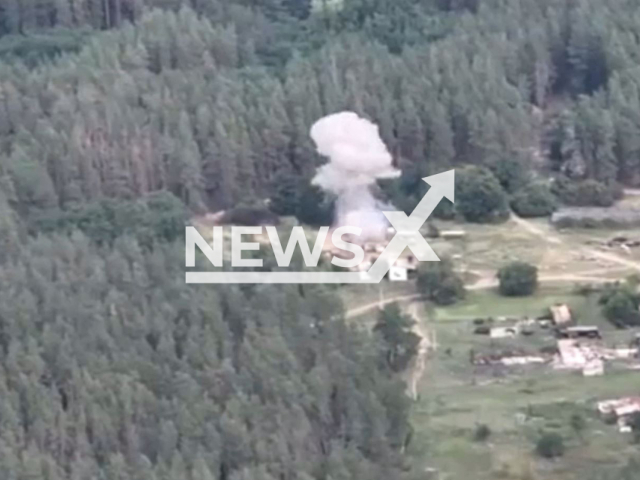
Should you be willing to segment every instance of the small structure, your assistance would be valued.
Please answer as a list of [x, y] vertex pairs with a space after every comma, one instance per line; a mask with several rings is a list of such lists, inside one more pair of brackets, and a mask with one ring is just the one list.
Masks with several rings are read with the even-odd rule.
[[557, 304], [550, 307], [550, 310], [554, 324], [559, 326], [562, 325], [566, 325], [572, 321], [572, 315], [569, 307], [565, 304]]
[[408, 272], [406, 268], [396, 265], [392, 265], [388, 273], [388, 279], [391, 281], [408, 281]]
[[464, 239], [466, 236], [466, 232], [463, 230], [449, 230], [445, 231], [441, 231], [439, 236], [445, 240], [457, 240]]
[[558, 331], [558, 335], [560, 338], [573, 339], [583, 338], [596, 339], [600, 339], [601, 337], [598, 326], [575, 326], [573, 327], [568, 327], [564, 329]]
[[559, 366], [572, 369], [582, 369], [587, 363], [587, 353], [578, 343], [573, 340], [558, 340]]
[[630, 432], [631, 428], [629, 424], [632, 416], [640, 412], [640, 397], [623, 397], [618, 399], [608, 400], [599, 402], [597, 406], [599, 412], [603, 415], [611, 415], [616, 418], [620, 433]]
[[490, 329], [490, 337], [494, 339], [503, 338], [511, 338], [515, 337], [518, 333], [518, 326], [512, 326], [510, 327], [494, 327]]

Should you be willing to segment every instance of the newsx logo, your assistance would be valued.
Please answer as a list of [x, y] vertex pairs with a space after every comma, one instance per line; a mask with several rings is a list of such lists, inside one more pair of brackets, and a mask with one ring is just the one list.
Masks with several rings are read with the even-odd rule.
[[[368, 271], [332, 272], [307, 271], [301, 272], [281, 271], [277, 272], [243, 271], [186, 272], [186, 282], [192, 284], [208, 283], [212, 284], [229, 283], [239, 284], [260, 283], [380, 283], [407, 247], [418, 261], [439, 261], [438, 257], [420, 233], [421, 228], [443, 197], [454, 202], [454, 169], [422, 179], [431, 187], [410, 215], [400, 211], [382, 212], [397, 232]], [[329, 227], [320, 228], [312, 251], [309, 245], [303, 227], [294, 227], [285, 249], [275, 227], [250, 226], [246, 227], [236, 226], [231, 228], [231, 268], [260, 268], [264, 264], [261, 258], [243, 258], [243, 252], [260, 250], [260, 243], [243, 240], [244, 235], [260, 235], [266, 230], [278, 267], [289, 267], [295, 250], [298, 245], [306, 267], [317, 267], [329, 232]], [[196, 246], [214, 267], [222, 268], [224, 261], [224, 227], [212, 227], [212, 245], [204, 239], [195, 227], [187, 226], [185, 234], [185, 264], [187, 268], [195, 268]], [[331, 239], [336, 248], [352, 254], [352, 258], [345, 259], [334, 255], [330, 263], [343, 268], [355, 268], [363, 262], [366, 254], [361, 246], [343, 239], [344, 235], [360, 236], [362, 232], [358, 227], [342, 226], [333, 231]]]

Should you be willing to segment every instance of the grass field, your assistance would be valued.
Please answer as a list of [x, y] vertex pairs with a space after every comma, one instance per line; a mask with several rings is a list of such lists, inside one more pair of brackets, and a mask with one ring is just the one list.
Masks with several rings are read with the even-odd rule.
[[[531, 337], [497, 340], [474, 334], [473, 318], [537, 317], [555, 303], [568, 303], [579, 325], [599, 325], [607, 345], [627, 345], [635, 332], [617, 330], [602, 317], [596, 295], [582, 296], [576, 293], [576, 285], [590, 282], [569, 279], [573, 276], [616, 281], [639, 270], [632, 263], [640, 258], [640, 251], [625, 252], [596, 247], [586, 242], [596, 240], [603, 241], [621, 233], [631, 238], [640, 237], [640, 231], [576, 230], [556, 231], [545, 221], [532, 221], [524, 228], [512, 220], [495, 226], [442, 223], [440, 229], [465, 229], [466, 239], [451, 241], [437, 240], [429, 242], [438, 254], [452, 256], [458, 268], [465, 273], [472, 287], [474, 279], [489, 284], [501, 266], [513, 260], [525, 260], [538, 266], [540, 278], [560, 278], [556, 281], [544, 281], [534, 296], [518, 298], [504, 298], [493, 287], [469, 290], [464, 301], [449, 307], [420, 303], [416, 313], [438, 348], [430, 352], [425, 372], [419, 385], [419, 395], [414, 407], [412, 421], [415, 431], [409, 450], [419, 469], [425, 471], [425, 478], [491, 480], [590, 480], [613, 474], [640, 450], [614, 426], [605, 424], [596, 414], [595, 405], [598, 400], [640, 394], [640, 373], [621, 365], [607, 365], [605, 376], [585, 378], [580, 373], [554, 370], [550, 365], [517, 367], [480, 367], [470, 364], [470, 353], [514, 349], [533, 354], [539, 353], [541, 347], [556, 345], [556, 340], [551, 331], [537, 329]], [[543, 431], [559, 432], [564, 439], [567, 452], [557, 460], [543, 460], [535, 452], [535, 443]], [[367, 292], [346, 289], [342, 292], [350, 307], [380, 298], [380, 288], [367, 287]], [[485, 442], [474, 441], [474, 432], [479, 424], [487, 424], [493, 432]], [[570, 418], [579, 413], [586, 421], [585, 430], [579, 433], [572, 429]], [[376, 315], [373, 311], [354, 320], [368, 325]], [[394, 289], [404, 290], [398, 286], [382, 286], [382, 298], [388, 298]], [[437, 477], [429, 476], [429, 471], [438, 471]], [[408, 283], [406, 293], [415, 287]]]
[[[447, 308], [434, 308], [423, 304], [421, 319], [428, 331], [436, 332], [437, 350], [431, 352], [413, 415], [413, 424], [416, 430], [411, 452], [421, 468], [434, 468], [441, 472], [441, 478], [460, 480], [470, 478], [479, 479], [585, 479], [595, 471], [612, 469], [622, 465], [638, 450], [626, 435], [620, 434], [615, 426], [607, 425], [595, 414], [595, 401], [640, 393], [640, 373], [623, 368], [608, 368], [606, 376], [586, 378], [575, 372], [557, 371], [546, 365], [511, 368], [475, 367], [470, 363], [469, 351], [493, 350], [519, 348], [535, 354], [541, 346], [556, 344], [552, 333], [540, 330], [532, 337], [503, 340], [495, 340], [473, 334], [471, 319], [476, 316], [508, 316], [520, 312], [527, 315], [536, 315], [551, 303], [562, 301], [571, 305], [580, 323], [597, 324], [602, 328], [607, 343], [613, 344], [630, 339], [632, 332], [617, 332], [599, 314], [597, 299], [573, 295], [569, 289], [557, 290], [543, 289], [532, 297], [502, 301], [491, 291], [473, 292], [463, 304]], [[535, 442], [543, 431], [556, 431], [564, 437], [568, 452], [560, 459], [552, 461], [540, 459], [534, 452]], [[487, 424], [493, 433], [486, 442], [473, 441], [474, 432], [478, 424]], [[586, 428], [580, 435], [573, 431], [569, 419], [576, 413], [586, 419]]]

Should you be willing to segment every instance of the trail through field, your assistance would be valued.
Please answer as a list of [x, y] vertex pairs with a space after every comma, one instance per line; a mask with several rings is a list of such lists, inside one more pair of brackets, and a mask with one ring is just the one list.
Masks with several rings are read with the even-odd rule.
[[[613, 270], [609, 268], [601, 268], [578, 274], [541, 275], [538, 280], [540, 284], [549, 283], [580, 282], [601, 283], [608, 283], [612, 279], [598, 276], [599, 273], [609, 273]], [[345, 318], [348, 319], [354, 318], [376, 309], [382, 309], [383, 307], [393, 303], [417, 300], [421, 298], [421, 293], [399, 295], [380, 300], [356, 307], [351, 308], [345, 312]], [[495, 288], [499, 285], [497, 278], [484, 278], [477, 282], [465, 285], [465, 290], [481, 290]]]
[[517, 225], [523, 228], [532, 234], [538, 236], [542, 238], [549, 243], [556, 244], [562, 244], [563, 240], [555, 236], [551, 235], [532, 223], [512, 213], [511, 218]]
[[347, 319], [359, 316], [372, 310], [376, 309], [382, 309], [383, 307], [393, 303], [400, 302], [409, 301], [418, 299], [422, 296], [417, 293], [413, 294], [409, 294], [399, 295], [382, 300], [380, 300], [356, 307], [350, 309], [345, 312], [345, 318]]
[[[617, 254], [611, 252], [607, 252], [594, 248], [586, 246], [580, 248], [585, 253], [609, 262], [614, 263], [640, 271], [640, 262], [635, 261], [622, 257]], [[562, 239], [547, 232], [527, 220], [512, 214], [511, 219], [518, 225], [532, 234], [537, 236], [549, 243], [558, 245], [565, 243]]]

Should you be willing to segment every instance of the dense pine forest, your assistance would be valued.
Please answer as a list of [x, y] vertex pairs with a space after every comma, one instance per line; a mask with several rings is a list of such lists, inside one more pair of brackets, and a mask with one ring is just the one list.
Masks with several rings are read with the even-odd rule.
[[[556, 193], [563, 202], [600, 204], [603, 191], [612, 200], [621, 185], [640, 185], [640, 4], [633, 0], [69, 0], [0, 0], [0, 478], [10, 480], [377, 480], [423, 478], [424, 473], [412, 471], [402, 452], [411, 438], [408, 399], [394, 369], [385, 363], [383, 338], [346, 326], [334, 291], [323, 286], [199, 287], [184, 285], [182, 229], [190, 215], [237, 206], [260, 206], [292, 185], [307, 184], [321, 161], [308, 135], [310, 125], [322, 115], [348, 109], [374, 120], [404, 176], [386, 191], [399, 202], [411, 201], [422, 187], [416, 178], [454, 166], [470, 165], [528, 207], [530, 196], [518, 197], [517, 177], [555, 179]], [[531, 195], [547, 196], [535, 183]]]

